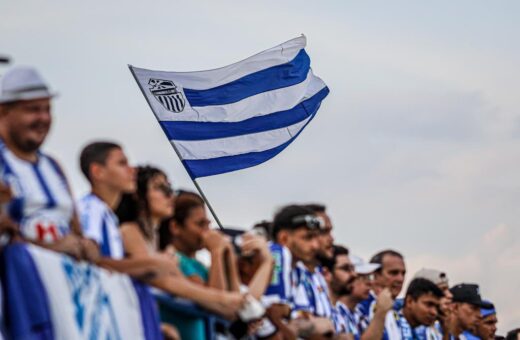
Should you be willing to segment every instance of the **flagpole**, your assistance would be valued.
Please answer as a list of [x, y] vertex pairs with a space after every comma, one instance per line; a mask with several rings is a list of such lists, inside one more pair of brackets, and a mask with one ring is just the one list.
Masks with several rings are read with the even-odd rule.
[[[220, 229], [224, 231], [224, 228], [215, 212], [212, 207], [209, 201], [202, 190], [197, 181], [190, 176], [190, 178], [209, 209], [212, 215]], [[128, 65], [129, 68], [141, 91], [154, 115], [155, 113], [151, 104], [146, 94], [141, 86], [135, 73], [133, 69], [132, 65]], [[174, 143], [170, 141], [170, 144], [181, 161], [182, 163], [182, 158]]]

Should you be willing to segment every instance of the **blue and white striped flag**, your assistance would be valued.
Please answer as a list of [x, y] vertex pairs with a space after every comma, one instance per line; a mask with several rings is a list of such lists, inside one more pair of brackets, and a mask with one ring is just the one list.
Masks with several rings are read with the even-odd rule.
[[173, 145], [192, 179], [224, 173], [254, 166], [269, 160], [290, 144], [313, 118], [329, 91], [325, 83], [311, 72], [309, 55], [305, 52], [306, 38], [302, 36], [228, 66], [208, 71], [190, 72], [173, 72], [155, 71], [129, 66], [137, 82], [166, 135]]

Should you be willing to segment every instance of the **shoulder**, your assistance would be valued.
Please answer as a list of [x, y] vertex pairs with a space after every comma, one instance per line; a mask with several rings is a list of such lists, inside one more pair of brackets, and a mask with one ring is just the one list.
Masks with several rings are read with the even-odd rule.
[[123, 237], [142, 238], [143, 238], [143, 236], [138, 224], [135, 222], [125, 222], [120, 225], [120, 229], [123, 236]]
[[58, 173], [65, 178], [65, 173], [62, 167], [55, 157], [52, 156], [42, 152], [39, 152], [41, 159], [47, 161], [54, 170]]

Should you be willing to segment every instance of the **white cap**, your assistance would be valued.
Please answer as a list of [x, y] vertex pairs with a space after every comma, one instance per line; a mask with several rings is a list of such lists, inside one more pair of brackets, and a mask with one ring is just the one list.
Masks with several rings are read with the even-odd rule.
[[349, 257], [351, 261], [355, 268], [355, 272], [358, 274], [365, 275], [372, 274], [382, 266], [380, 264], [370, 263], [365, 262], [362, 258], [355, 255], [349, 255]]
[[421, 268], [418, 272], [415, 273], [413, 279], [417, 278], [421, 278], [426, 279], [432, 282], [437, 285], [441, 284], [443, 283], [448, 284], [448, 278], [445, 272], [444, 272], [434, 269]]
[[15, 67], [8, 70], [0, 79], [0, 104], [5, 103], [23, 100], [28, 100], [53, 97], [57, 94], [51, 92], [41, 76], [33, 67]]

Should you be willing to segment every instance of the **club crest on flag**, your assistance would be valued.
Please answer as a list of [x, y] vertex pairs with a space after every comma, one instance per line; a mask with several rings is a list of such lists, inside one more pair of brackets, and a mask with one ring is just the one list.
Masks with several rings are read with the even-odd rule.
[[163, 107], [172, 112], [179, 113], [183, 111], [185, 106], [185, 100], [182, 93], [178, 89], [174, 82], [168, 80], [164, 80], [160, 79], [150, 78], [148, 83], [150, 92], [154, 95], [155, 98], [161, 103]]

